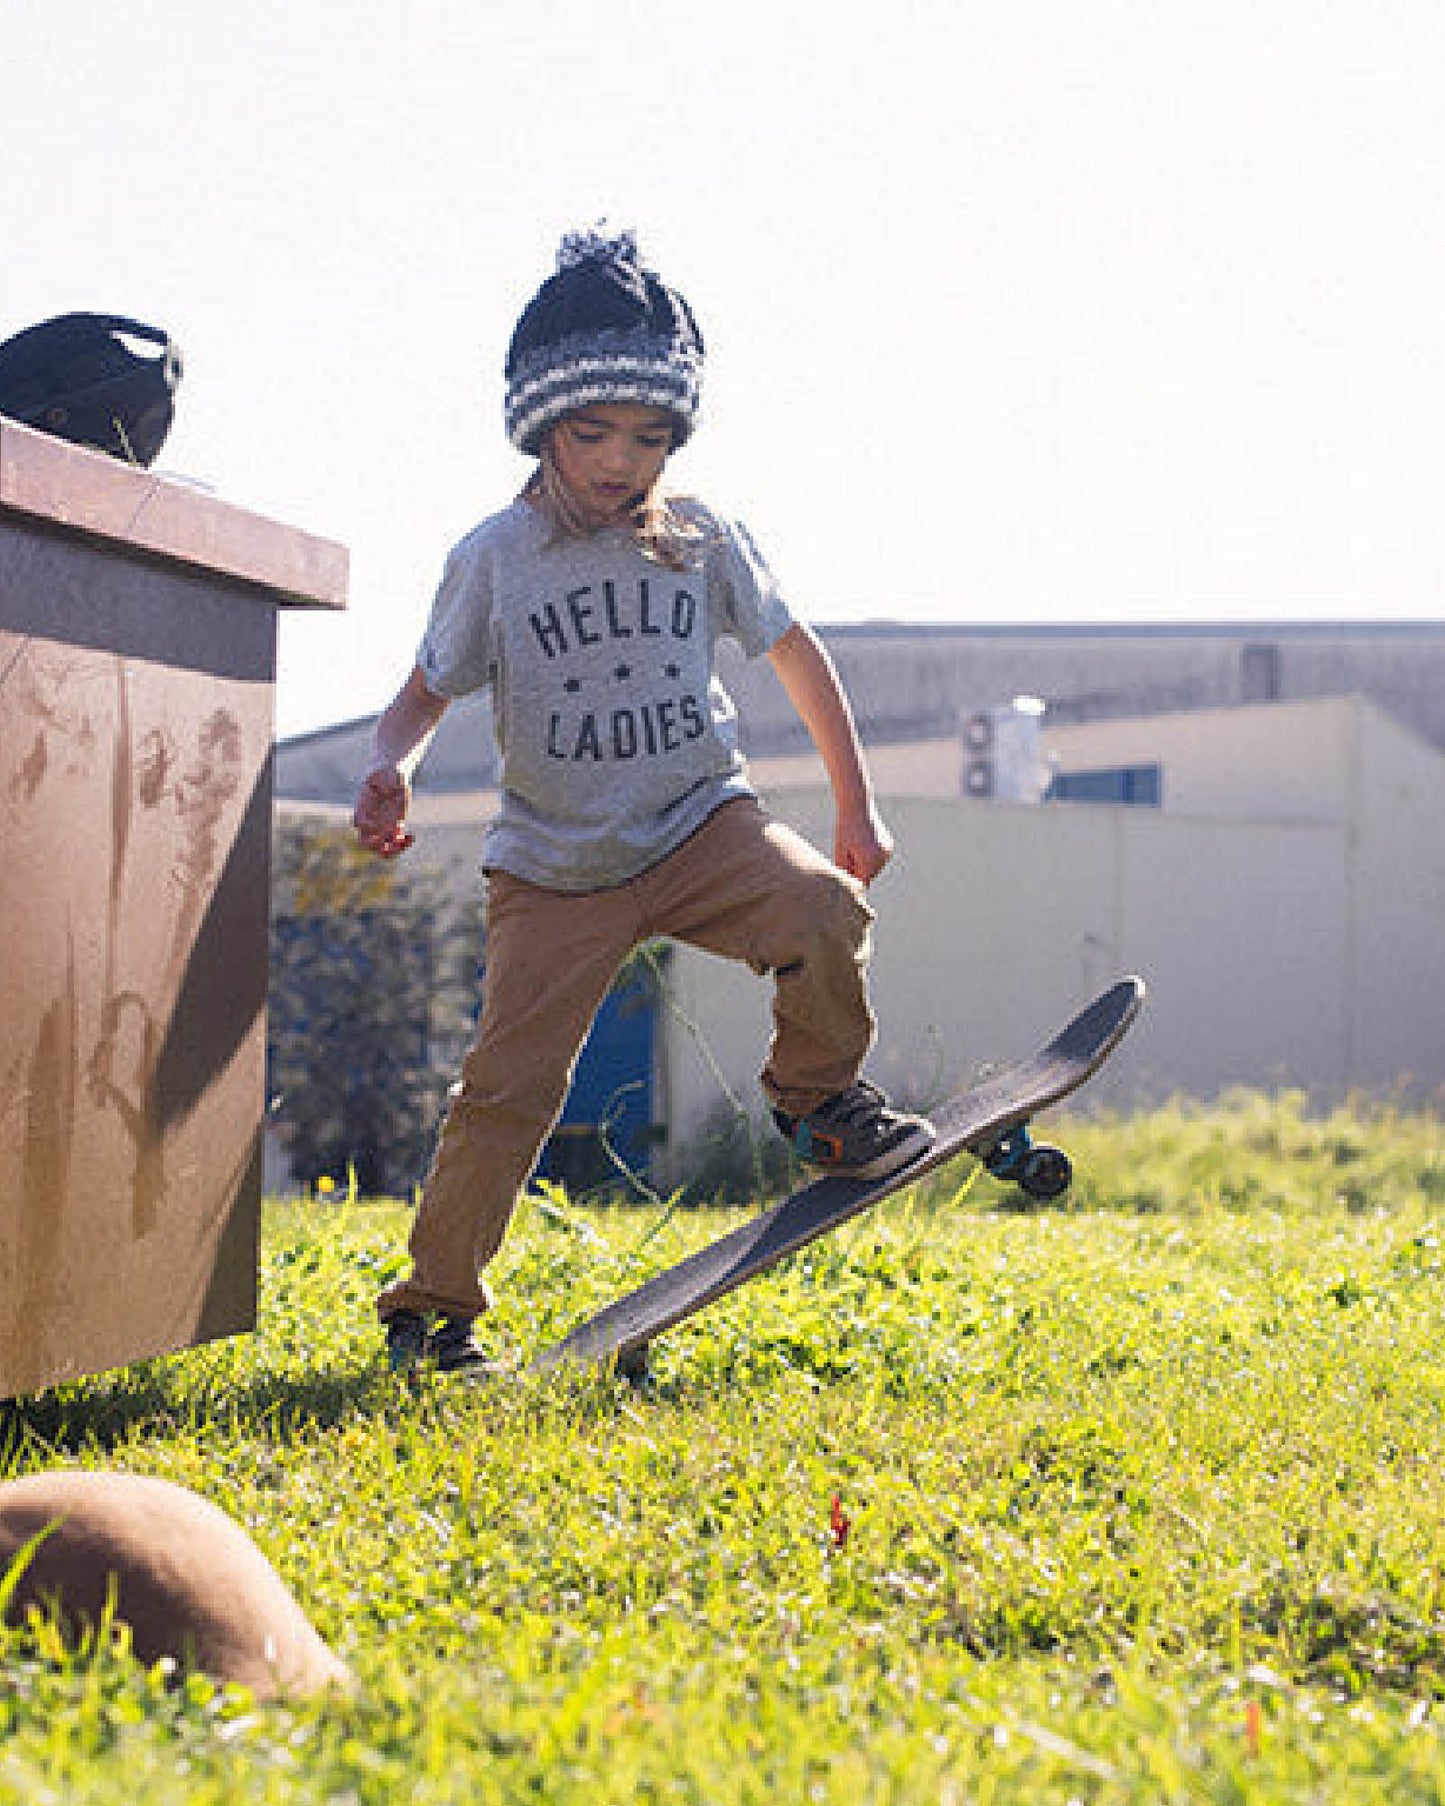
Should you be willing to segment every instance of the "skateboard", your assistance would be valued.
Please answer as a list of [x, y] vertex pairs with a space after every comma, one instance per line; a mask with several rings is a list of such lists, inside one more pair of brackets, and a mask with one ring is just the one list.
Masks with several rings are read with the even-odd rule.
[[614, 1362], [619, 1372], [636, 1375], [645, 1370], [646, 1348], [656, 1337], [850, 1219], [965, 1152], [1036, 1201], [1058, 1197], [1073, 1176], [1067, 1155], [1056, 1146], [1031, 1139], [1029, 1120], [1082, 1086], [1110, 1056], [1139, 1014], [1146, 994], [1143, 980], [1130, 975], [1097, 997], [1038, 1052], [954, 1096], [933, 1116], [937, 1139], [920, 1157], [882, 1180], [824, 1176], [809, 1182], [779, 1204], [667, 1269], [581, 1324], [533, 1360], [533, 1372], [545, 1372], [560, 1365]]

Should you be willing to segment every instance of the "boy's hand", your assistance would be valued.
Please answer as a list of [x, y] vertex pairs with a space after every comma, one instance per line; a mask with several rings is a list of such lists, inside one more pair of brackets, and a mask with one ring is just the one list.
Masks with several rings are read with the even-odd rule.
[[893, 838], [876, 810], [863, 754], [851, 711], [831, 658], [812, 630], [795, 621], [769, 651], [768, 658], [823, 760], [835, 801], [834, 863], [866, 886], [881, 872], [893, 854]]
[[892, 834], [875, 809], [870, 806], [866, 813], [856, 817], [846, 818], [840, 815], [835, 830], [834, 863], [866, 886], [882, 871], [893, 855], [894, 845]]
[[359, 789], [352, 820], [360, 843], [371, 852], [388, 859], [398, 856], [414, 843], [414, 836], [403, 827], [410, 803], [410, 786], [397, 767], [382, 765], [368, 772]]

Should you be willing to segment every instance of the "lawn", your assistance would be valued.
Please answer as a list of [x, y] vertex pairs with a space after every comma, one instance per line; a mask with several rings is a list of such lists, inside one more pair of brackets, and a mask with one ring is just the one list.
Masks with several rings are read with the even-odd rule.
[[[112, 1642], [70, 1652], [38, 1621], [9, 1634], [0, 1668], [0, 1802], [708, 1802], [1404, 1802], [1445, 1800], [1445, 1353], [1445, 1148], [1437, 1117], [1361, 1107], [1312, 1120], [1295, 1099], [1242, 1095], [1208, 1111], [1175, 1106], [1135, 1118], [1056, 1122], [1079, 1175], [1067, 1204], [1029, 1212], [963, 1161], [729, 1298], [659, 1344], [647, 1390], [588, 1376], [400, 1388], [386, 1375], [369, 1299], [399, 1265], [408, 1211], [387, 1201], [267, 1207], [259, 1334], [116, 1373], [9, 1410], [5, 1473], [75, 1463], [161, 1475], [199, 1490], [247, 1527], [360, 1680], [353, 1698], [260, 1706], [241, 1691], [145, 1671]], [[503, 1306], [485, 1328], [498, 1351], [521, 1360], [587, 1312], [735, 1220], [717, 1213], [593, 1208], [554, 1195], [525, 1205], [495, 1275]]]

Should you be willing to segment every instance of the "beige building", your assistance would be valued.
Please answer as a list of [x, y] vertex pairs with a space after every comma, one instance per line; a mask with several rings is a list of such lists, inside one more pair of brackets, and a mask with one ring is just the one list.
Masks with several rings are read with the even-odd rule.
[[[1157, 769], [1159, 805], [975, 801], [958, 795], [963, 752], [957, 741], [880, 752], [874, 766], [899, 854], [874, 891], [880, 916], [873, 972], [881, 1035], [871, 1068], [886, 1087], [925, 1105], [966, 1080], [982, 1064], [1022, 1056], [1116, 975], [1138, 970], [1151, 987], [1147, 1014], [1089, 1093], [1090, 1101], [1125, 1107], [1181, 1092], [1207, 1098], [1233, 1085], [1304, 1088], [1321, 1105], [1354, 1090], [1428, 1098], [1445, 1092], [1445, 837], [1445, 758], [1365, 702], [1345, 698], [1044, 729], [1045, 756], [1059, 774]], [[744, 1097], [766, 1028], [766, 998], [752, 979], [681, 948], [672, 962], [665, 1062], [669, 1116], [681, 1143], [716, 1105], [717, 1081], [686, 1023], [698, 1023], [711, 1060]], [[828, 795], [801, 762], [757, 771], [777, 812], [827, 844]]]

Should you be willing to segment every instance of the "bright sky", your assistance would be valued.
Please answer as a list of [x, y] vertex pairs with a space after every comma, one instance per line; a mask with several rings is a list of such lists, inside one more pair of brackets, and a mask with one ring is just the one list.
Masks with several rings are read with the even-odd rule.
[[809, 620], [1030, 621], [1445, 615], [1445, 10], [1437, 0], [905, 0], [860, 8], [819, 0], [1, 0], [0, 337], [68, 309], [125, 312], [168, 328], [187, 358], [176, 426], [156, 466], [352, 548], [353, 600], [345, 616], [285, 616], [278, 693], [279, 728], [289, 734], [378, 709], [405, 676], [445, 549], [526, 475], [502, 434], [502, 354], [517, 313], [551, 266], [561, 232], [602, 215], [636, 229], [645, 253], [692, 300], [710, 345], [702, 425], [673, 475], [749, 522]]

